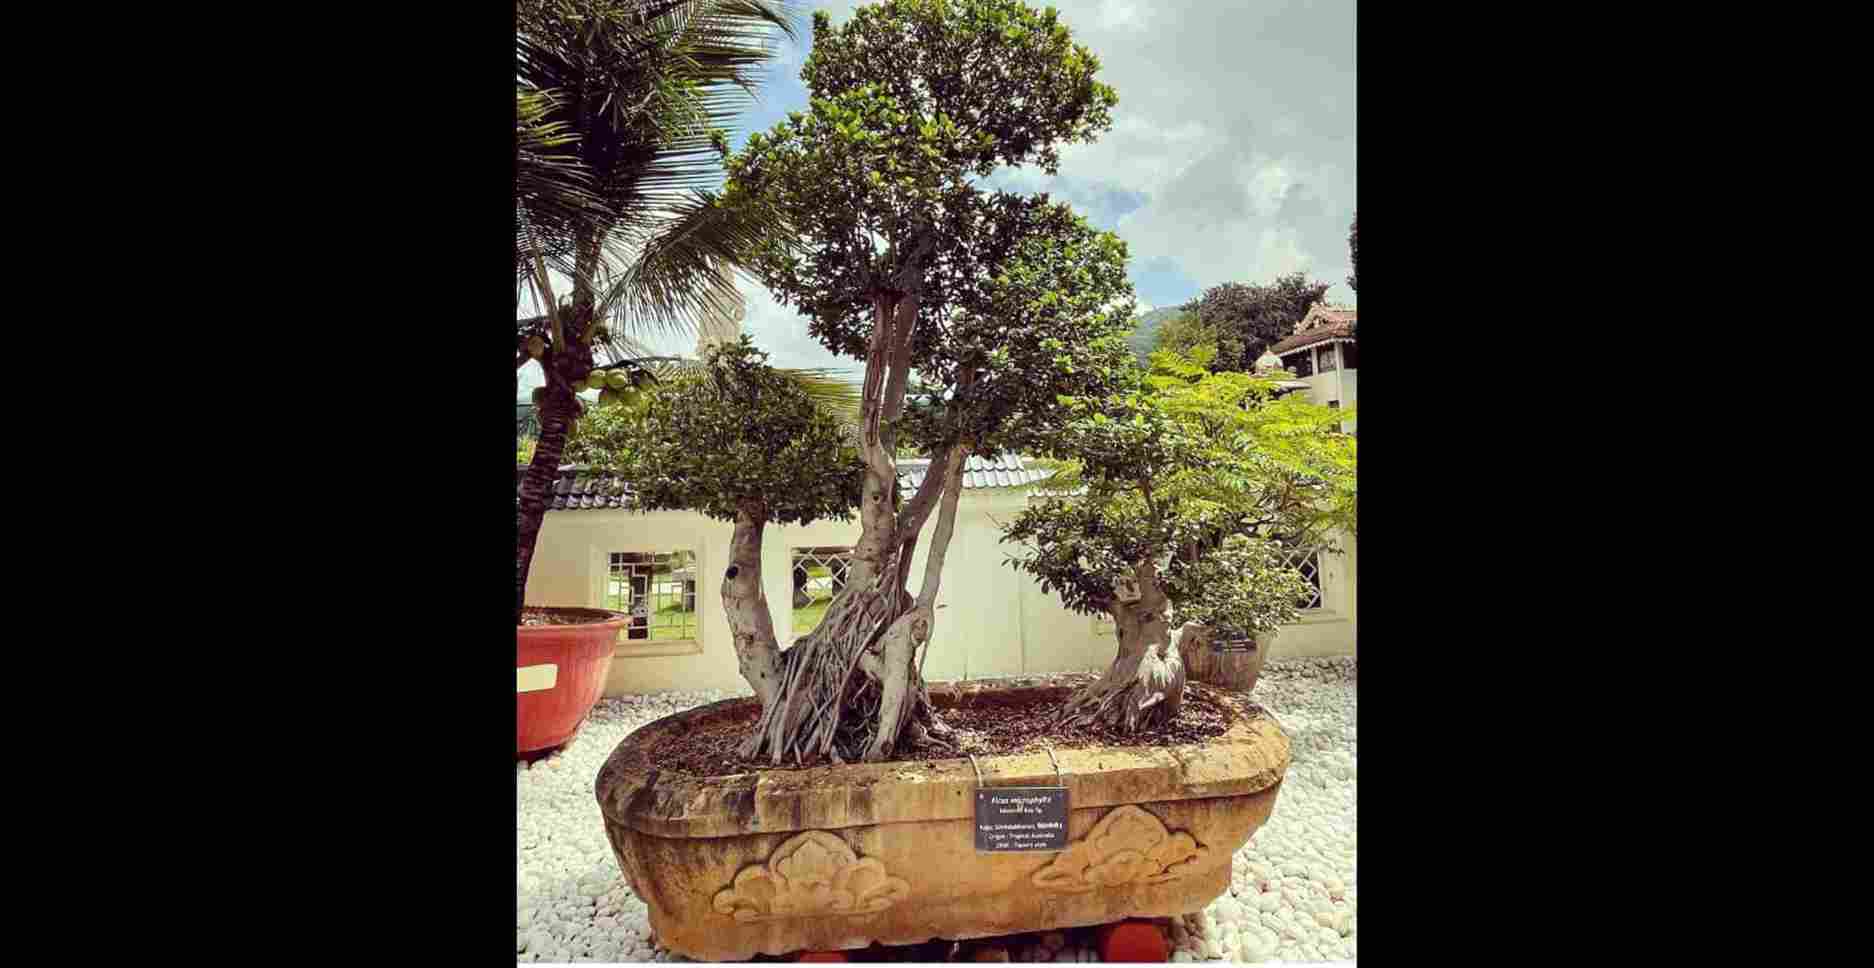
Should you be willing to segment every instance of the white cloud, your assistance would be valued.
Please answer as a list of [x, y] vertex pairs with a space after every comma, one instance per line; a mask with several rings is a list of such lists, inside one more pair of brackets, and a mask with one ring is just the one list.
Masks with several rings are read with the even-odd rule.
[[[1199, 0], [1053, 0], [1077, 40], [1101, 58], [1101, 78], [1119, 93], [1113, 128], [1092, 145], [1064, 145], [1059, 183], [1036, 170], [1000, 171], [993, 183], [1017, 192], [1049, 191], [1078, 199], [1143, 198], [1145, 204], [1116, 219], [1116, 230], [1127, 240], [1135, 272], [1167, 260], [1201, 288], [1227, 281], [1263, 281], [1301, 269], [1332, 286], [1329, 299], [1349, 303], [1346, 237], [1356, 198], [1354, 0], [1261, 0], [1243, 4]], [[778, 367], [835, 367], [857, 375], [863, 362], [835, 356], [807, 334], [806, 321], [754, 283], [744, 283], [747, 330]], [[859, 0], [823, 0], [808, 7], [828, 10], [835, 25], [847, 21]], [[661, 352], [690, 353], [694, 335], [655, 338]], [[781, 55], [789, 74], [806, 52], [782, 42]], [[810, 19], [803, 19], [802, 41], [810, 44]], [[1141, 298], [1140, 313], [1156, 307]]]
[[[1113, 128], [1094, 144], [1064, 147], [1060, 178], [1089, 188], [1143, 193], [1147, 203], [1118, 220], [1117, 231], [1127, 240], [1136, 268], [1168, 259], [1201, 287], [1228, 281], [1258, 281], [1301, 267], [1334, 286], [1328, 298], [1348, 301], [1346, 237], [1356, 198], [1354, 0], [1229, 4], [1203, 0], [1167, 0], [1148, 6], [1126, 0], [1053, 0], [1078, 41], [1089, 46], [1101, 59], [1101, 78], [1119, 93]], [[1062, 191], [1035, 172], [1010, 183]]]
[[808, 333], [808, 320], [789, 307], [781, 305], [764, 287], [746, 282], [742, 287], [747, 309], [744, 328], [759, 348], [769, 353], [771, 366], [787, 368], [828, 368], [850, 372], [855, 380], [862, 376], [863, 361], [835, 355]]

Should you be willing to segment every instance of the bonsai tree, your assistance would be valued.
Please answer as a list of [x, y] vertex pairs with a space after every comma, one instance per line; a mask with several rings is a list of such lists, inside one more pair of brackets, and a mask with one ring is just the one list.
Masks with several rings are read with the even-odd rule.
[[516, 10], [516, 246], [517, 316], [523, 294], [531, 294], [538, 312], [515, 321], [515, 370], [537, 360], [546, 380], [533, 397], [538, 433], [520, 491], [514, 610], [520, 623], [526, 584], [550, 488], [558, 472], [568, 433], [584, 407], [577, 394], [596, 388], [608, 399], [646, 381], [646, 361], [627, 334], [648, 327], [684, 326], [720, 304], [730, 273], [757, 237], [773, 228], [760, 209], [726, 209], [707, 190], [719, 177], [728, 142], [721, 128], [748, 99], [769, 55], [773, 29], [791, 32], [783, 4], [766, 0], [518, 0]]
[[1354, 529], [1355, 439], [1336, 430], [1343, 413], [1277, 392], [1283, 371], [1209, 373], [1209, 348], [1190, 358], [1160, 352], [1150, 373], [1133, 371], [1131, 386], [1113, 395], [1073, 400], [1073, 415], [1042, 441], [1046, 455], [1069, 463], [1049, 489], [1080, 492], [1033, 502], [1004, 529], [1004, 541], [1028, 545], [1029, 553], [1009, 556], [1009, 564], [1037, 578], [1072, 611], [1114, 617], [1118, 654], [1105, 675], [1072, 695], [1061, 716], [1069, 724], [1104, 723], [1129, 733], [1154, 728], [1176, 716], [1184, 685], [1183, 662], [1171, 639], [1168, 611], [1239, 634], [1255, 635], [1292, 620], [1308, 585], [1285, 561], [1286, 548], [1311, 547], [1329, 532]]
[[[1061, 142], [1089, 141], [1108, 126], [1116, 95], [1095, 79], [1099, 60], [1073, 42], [1053, 11], [1039, 12], [1014, 0], [892, 0], [861, 8], [839, 29], [816, 13], [813, 51], [800, 74], [813, 96], [810, 108], [757, 135], [730, 161], [725, 200], [792, 227], [791, 237], [773, 237], [753, 265], [774, 296], [809, 318], [809, 331], [832, 351], [866, 361], [860, 396], [861, 529], [846, 580], [817, 627], [780, 658], [781, 686], [744, 748], [745, 755], [843, 761], [887, 759], [902, 741], [941, 740], [947, 731], [930, 707], [916, 659], [929, 639], [966, 458], [1007, 445], [1070, 392], [1089, 392], [1131, 314], [1123, 244], [1049, 199], [986, 191], [975, 181], [1003, 165], [1033, 164], [1054, 172]], [[931, 470], [915, 495], [899, 494], [895, 457], [904, 444], [931, 455]], [[908, 571], [919, 533], [936, 516], [923, 578], [913, 594]]]
[[614, 470], [641, 510], [688, 509], [734, 525], [730, 560], [720, 591], [741, 673], [765, 707], [779, 689], [781, 667], [771, 615], [762, 582], [761, 552], [764, 529], [768, 524], [805, 524], [827, 518], [848, 518], [859, 501], [861, 463], [843, 425], [792, 376], [766, 366], [766, 357], [744, 334], [739, 341], [710, 349], [701, 372], [683, 374], [647, 389], [638, 401], [598, 406], [582, 420], [566, 452], [573, 461]]

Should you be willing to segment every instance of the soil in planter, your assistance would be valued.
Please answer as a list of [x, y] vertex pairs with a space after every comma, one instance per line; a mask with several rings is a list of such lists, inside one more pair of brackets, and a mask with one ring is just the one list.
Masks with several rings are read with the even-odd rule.
[[561, 626], [595, 624], [616, 619], [618, 616], [594, 610], [572, 609], [530, 608], [522, 610], [521, 625], [530, 627], [547, 626]]
[[[1138, 735], [1124, 735], [1103, 724], [1064, 727], [1055, 721], [1068, 693], [1001, 697], [991, 693], [978, 694], [957, 705], [938, 709], [943, 721], [952, 728], [958, 749], [934, 745], [905, 748], [887, 762], [931, 762], [973, 754], [978, 757], [1037, 752], [1046, 745], [1057, 751], [1089, 746], [1158, 747], [1196, 743], [1225, 733], [1232, 713], [1201, 686], [1188, 686], [1177, 717], [1165, 728]], [[778, 767], [764, 759], [743, 759], [736, 750], [759, 720], [759, 706], [750, 698], [743, 707], [727, 709], [678, 734], [665, 736], [645, 751], [647, 759], [666, 770], [700, 776], [722, 776], [758, 770], [795, 769], [791, 762]]]

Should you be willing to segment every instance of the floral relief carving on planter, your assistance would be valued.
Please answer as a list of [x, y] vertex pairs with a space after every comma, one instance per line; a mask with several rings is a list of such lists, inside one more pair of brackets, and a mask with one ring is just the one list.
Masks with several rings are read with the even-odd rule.
[[1130, 803], [1111, 810], [1092, 830], [1032, 876], [1033, 884], [1044, 889], [1076, 893], [1130, 883], [1155, 884], [1179, 878], [1198, 864], [1208, 851], [1188, 831], [1171, 832], [1157, 816]]
[[910, 893], [907, 881], [891, 875], [877, 858], [860, 858], [843, 839], [823, 831], [807, 831], [787, 840], [771, 854], [766, 862], [749, 865], [737, 874], [732, 884], [714, 895], [714, 910], [743, 922], [803, 917], [865, 915], [885, 910]]

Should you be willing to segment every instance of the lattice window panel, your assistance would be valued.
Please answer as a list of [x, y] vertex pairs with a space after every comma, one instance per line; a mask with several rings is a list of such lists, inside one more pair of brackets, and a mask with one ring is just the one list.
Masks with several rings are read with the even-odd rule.
[[851, 547], [810, 547], [793, 549], [791, 567], [793, 635], [799, 636], [811, 631], [820, 621], [828, 604], [843, 586], [849, 571], [851, 559]]
[[602, 607], [630, 613], [633, 617], [624, 634], [625, 639], [674, 640], [693, 640], [697, 637], [698, 619], [696, 604], [697, 572], [694, 551], [667, 552], [612, 552], [610, 556]]
[[1321, 551], [1317, 549], [1302, 549], [1289, 553], [1288, 558], [1289, 566], [1295, 568], [1311, 586], [1311, 592], [1296, 603], [1303, 611], [1324, 608], [1321, 573]]

